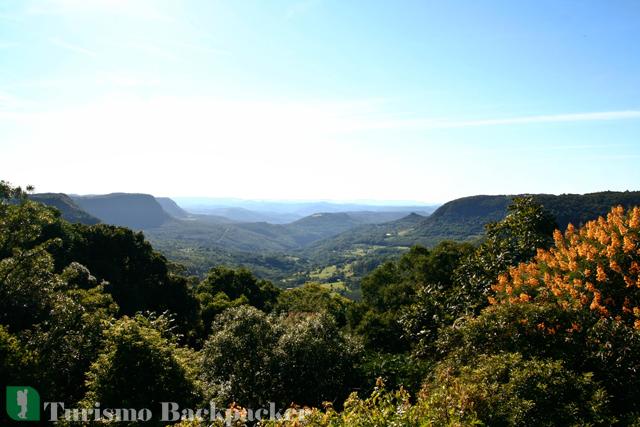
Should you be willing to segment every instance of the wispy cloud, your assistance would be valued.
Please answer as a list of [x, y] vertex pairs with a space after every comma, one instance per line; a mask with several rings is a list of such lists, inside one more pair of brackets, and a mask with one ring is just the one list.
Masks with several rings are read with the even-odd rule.
[[[517, 125], [602, 120], [638, 120], [640, 112], [636, 110], [494, 118], [481, 120], [411, 121], [386, 115], [380, 100], [350, 100], [291, 102], [282, 103], [219, 99], [207, 96], [149, 96], [120, 91], [86, 104], [48, 110], [46, 105], [26, 110], [0, 111], [0, 130], [6, 129], [0, 144], [6, 152], [10, 148], [13, 157], [38, 152], [28, 171], [37, 175], [29, 181], [72, 186], [75, 192], [109, 191], [115, 187], [130, 188], [143, 159], [158, 169], [178, 170], [183, 182], [161, 174], [153, 177], [153, 191], [180, 194], [185, 182], [195, 183], [190, 190], [210, 195], [210, 183], [235, 177], [229, 192], [249, 198], [260, 198], [279, 187], [278, 198], [385, 198], [439, 200], [486, 191], [488, 183], [498, 180], [503, 187], [490, 187], [494, 193], [532, 192], [531, 175], [550, 159], [562, 158], [563, 151], [549, 154], [548, 150], [566, 150], [586, 161], [588, 156], [595, 156], [588, 165], [598, 170], [597, 177], [623, 167], [626, 173], [619, 183], [597, 185], [624, 189], [637, 173], [632, 167], [636, 157], [624, 156], [623, 166], [595, 158], [603, 153], [609, 156], [638, 155], [632, 141], [571, 138], [554, 138], [554, 132], [540, 145], [535, 138], [517, 142], [502, 140], [496, 142], [479, 140], [472, 131], [444, 143], [436, 138], [391, 138], [369, 139], [350, 132], [367, 131], [380, 123], [385, 126], [430, 128]], [[119, 173], [102, 180], [109, 170], [96, 170], [95, 162], [87, 162], [91, 147], [112, 147], [100, 154], [104, 164], [118, 164]], [[551, 187], [535, 187], [536, 191], [581, 192], [599, 187], [578, 187], [554, 176]], [[6, 175], [27, 180], [26, 172], [10, 162], [8, 156], [0, 156], [0, 164]], [[250, 174], [237, 174], [238, 159], [242, 159], [244, 167], [260, 174], [260, 181]], [[127, 84], [138, 85], [138, 80], [126, 75], [104, 76]], [[62, 161], [79, 166], [60, 172], [53, 168]], [[578, 173], [585, 164], [571, 161], [571, 174]], [[374, 184], [370, 189], [362, 187], [362, 176]], [[425, 182], [443, 181], [443, 185], [425, 186]], [[473, 168], [477, 163], [485, 165], [482, 173]], [[211, 169], [212, 158], [219, 166]], [[327, 174], [327, 165], [331, 165], [332, 173]], [[4, 95], [10, 102], [12, 93]], [[87, 176], [78, 182], [78, 175]], [[513, 181], [503, 178], [514, 175]]]
[[178, 48], [186, 49], [191, 51], [198, 52], [208, 53], [216, 55], [223, 55], [225, 56], [230, 55], [230, 51], [220, 48], [208, 46], [204, 44], [194, 43], [189, 43], [173, 41], [167, 43], [171, 45]]
[[156, 44], [151, 43], [133, 42], [121, 46], [123, 47], [137, 50], [147, 55], [153, 56], [162, 59], [172, 61], [178, 61], [178, 57], [171, 51], [164, 48]]
[[72, 14], [100, 14], [121, 15], [148, 21], [170, 22], [174, 20], [169, 14], [161, 12], [156, 2], [151, 0], [139, 0], [134, 2], [126, 0], [40, 0], [26, 2], [25, 12], [29, 15], [45, 15], [60, 16]]
[[15, 103], [17, 99], [16, 97], [0, 90], [0, 105], [8, 103]]
[[623, 110], [621, 111], [591, 112], [581, 113], [571, 113], [547, 115], [534, 115], [515, 117], [482, 119], [462, 120], [432, 119], [425, 118], [381, 121], [361, 123], [363, 128], [372, 129], [434, 129], [461, 128], [491, 126], [521, 125], [532, 124], [573, 122], [607, 121], [616, 120], [640, 119], [640, 110]]
[[306, 13], [315, 7], [320, 3], [320, 0], [302, 0], [294, 3], [288, 7], [285, 13], [285, 19], [290, 20], [295, 18]]
[[590, 112], [586, 113], [575, 113], [548, 115], [526, 116], [522, 117], [495, 119], [477, 120], [463, 121], [455, 124], [460, 127], [479, 126], [506, 125], [513, 124], [545, 123], [560, 122], [595, 121], [629, 119], [636, 119], [640, 118], [640, 110], [626, 110], [624, 111]]
[[101, 85], [107, 86], [131, 88], [138, 87], [157, 87], [162, 82], [156, 78], [151, 78], [148, 76], [143, 76], [118, 72], [101, 72], [96, 77], [96, 82]]
[[19, 119], [22, 115], [23, 112], [27, 111], [37, 105], [36, 103], [28, 99], [19, 97], [0, 88], [0, 120], [7, 119]]
[[87, 48], [76, 45], [65, 41], [58, 38], [50, 38], [49, 41], [52, 44], [56, 46], [76, 53], [94, 58], [98, 57], [97, 56], [96, 52]]
[[0, 49], [9, 49], [14, 48], [19, 46], [19, 43], [15, 42], [7, 41], [0, 41]]
[[23, 21], [22, 17], [19, 13], [15, 13], [11, 12], [10, 13], [4, 12], [0, 12], [0, 20], [9, 21], [7, 22], [14, 23], [22, 23]]

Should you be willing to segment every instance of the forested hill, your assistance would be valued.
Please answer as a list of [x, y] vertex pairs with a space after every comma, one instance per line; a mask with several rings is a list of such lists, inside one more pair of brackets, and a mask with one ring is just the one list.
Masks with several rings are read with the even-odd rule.
[[164, 210], [166, 212], [171, 216], [177, 219], [183, 219], [187, 218], [191, 215], [179, 206], [175, 201], [170, 198], [166, 197], [155, 197], [156, 200], [161, 206]]
[[87, 225], [91, 225], [99, 223], [100, 219], [84, 211], [67, 195], [62, 193], [40, 193], [28, 195], [30, 199], [37, 201], [45, 205], [53, 207], [60, 211], [62, 218], [72, 223], [79, 223]]
[[[169, 198], [155, 198], [151, 195], [114, 193], [100, 196], [74, 196], [74, 201], [63, 195], [33, 195], [44, 203], [58, 207], [63, 213], [63, 217], [73, 222], [91, 223], [88, 218], [144, 231], [147, 238], [170, 259], [183, 263], [194, 274], [204, 274], [213, 264], [246, 265], [263, 277], [279, 281], [295, 276], [301, 279], [334, 282], [348, 280], [356, 283], [359, 277], [386, 258], [403, 252], [415, 244], [434, 246], [443, 240], [472, 241], [482, 238], [485, 224], [503, 219], [514, 195], [480, 195], [453, 200], [440, 207], [430, 216], [400, 212], [376, 212], [372, 211], [316, 213], [287, 224], [272, 224], [263, 222], [237, 223], [225, 218], [187, 213]], [[640, 192], [602, 192], [583, 195], [568, 194], [559, 196], [542, 194], [532, 196], [555, 217], [559, 227], [563, 230], [569, 222], [577, 226], [606, 213], [614, 205], [632, 206], [640, 205]], [[56, 204], [61, 200], [67, 202], [61, 206]]]
[[[604, 215], [614, 206], [619, 205], [626, 207], [636, 206], [640, 205], [640, 191], [628, 192], [607, 192], [590, 193], [582, 195], [578, 194], [564, 194], [560, 195], [542, 194], [533, 195], [534, 200], [541, 204], [555, 217], [558, 227], [563, 231], [570, 222], [575, 226], [580, 226], [588, 221]], [[445, 204], [438, 209], [427, 219], [421, 224], [426, 228], [434, 228], [432, 224], [437, 224], [443, 221], [450, 224], [469, 224], [471, 233], [482, 232], [482, 228], [477, 227], [492, 221], [500, 220], [506, 215], [507, 209], [515, 195], [505, 195], [493, 196], [479, 195], [454, 200]]]
[[82, 209], [106, 223], [116, 225], [123, 226], [135, 229], [143, 229], [157, 227], [168, 221], [171, 217], [154, 197], [148, 194], [112, 193], [113, 194], [89, 196], [73, 196], [73, 199]]
[[[505, 218], [508, 206], [516, 195], [479, 195], [453, 200], [443, 205], [427, 218], [415, 216], [378, 225], [366, 225], [347, 231], [329, 239], [315, 243], [311, 249], [315, 252], [340, 250], [355, 245], [410, 246], [415, 244], [434, 245], [443, 240], [455, 240], [464, 241], [473, 240], [482, 236], [485, 224]], [[627, 207], [640, 205], [640, 192], [612, 192], [608, 191], [581, 195], [575, 194], [552, 195], [544, 194], [533, 195], [534, 199], [545, 207], [555, 218], [560, 229], [564, 229], [570, 223], [579, 226], [587, 221], [606, 214], [612, 206], [619, 205]]]
[[560, 228], [563, 229], [570, 223], [577, 227], [584, 224], [588, 221], [607, 214], [612, 206], [622, 205], [626, 208], [634, 206], [640, 206], [640, 191], [613, 192], [609, 191], [582, 195], [572, 194], [565, 194], [560, 196], [541, 194], [533, 198], [540, 203], [553, 214]]

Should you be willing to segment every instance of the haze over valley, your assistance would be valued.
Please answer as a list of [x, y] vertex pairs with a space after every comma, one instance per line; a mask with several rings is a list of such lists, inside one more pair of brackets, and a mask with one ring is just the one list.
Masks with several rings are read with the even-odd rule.
[[[198, 198], [175, 198], [181, 205], [169, 197], [156, 197], [146, 194], [116, 193], [86, 196], [40, 193], [29, 197], [61, 210], [63, 218], [73, 222], [92, 224], [99, 222], [141, 230], [153, 245], [169, 259], [182, 265], [187, 273], [203, 276], [214, 264], [248, 268], [259, 277], [270, 280], [282, 287], [298, 286], [308, 282], [315, 282], [344, 295], [360, 298], [360, 279], [386, 260], [399, 256], [415, 245], [434, 246], [442, 241], [477, 242], [481, 240], [486, 224], [504, 219], [513, 196], [477, 196], [453, 200], [441, 206], [429, 205], [364, 204], [325, 202], [296, 202]], [[605, 214], [611, 205], [640, 206], [640, 192], [604, 192], [584, 195], [534, 195], [555, 217], [561, 229], [571, 223], [579, 225]]]

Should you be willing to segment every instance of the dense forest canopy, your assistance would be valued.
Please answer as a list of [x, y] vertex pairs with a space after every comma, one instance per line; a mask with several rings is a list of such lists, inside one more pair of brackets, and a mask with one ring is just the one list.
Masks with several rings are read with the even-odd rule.
[[579, 226], [569, 225], [564, 233], [557, 231], [559, 219], [534, 197], [513, 197], [503, 218], [486, 225], [482, 239], [473, 243], [443, 241], [432, 247], [414, 245], [405, 252], [380, 263], [361, 279], [361, 300], [348, 299], [315, 282], [285, 290], [245, 269], [213, 264], [204, 277], [190, 276], [155, 250], [142, 233], [114, 225], [69, 223], [54, 209], [29, 196], [29, 192], [3, 181], [0, 185], [0, 375], [6, 384], [27, 384], [38, 390], [43, 401], [61, 401], [74, 408], [92, 408], [97, 401], [105, 407], [151, 408], [154, 423], [161, 424], [161, 402], [174, 402], [182, 408], [201, 408], [213, 404], [246, 415], [246, 409], [273, 406], [294, 420], [267, 421], [267, 425], [570, 425], [636, 425], [640, 411], [636, 397], [640, 390], [640, 302], [638, 298], [640, 251], [640, 208], [612, 207], [607, 215]]

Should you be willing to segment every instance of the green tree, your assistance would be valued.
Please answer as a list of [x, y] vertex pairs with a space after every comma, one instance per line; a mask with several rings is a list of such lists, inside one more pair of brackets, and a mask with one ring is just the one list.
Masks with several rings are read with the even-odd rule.
[[66, 289], [56, 294], [47, 319], [21, 334], [25, 347], [34, 357], [33, 375], [37, 378], [33, 383], [44, 396], [61, 399], [69, 403], [79, 402], [86, 390], [84, 386], [85, 373], [97, 358], [103, 338], [103, 332], [106, 325], [117, 311], [117, 307], [109, 294], [105, 293], [101, 285], [89, 290], [79, 289]]
[[62, 245], [62, 238], [48, 236], [52, 226], [62, 222], [53, 210], [28, 200], [21, 190], [2, 183], [0, 187], [0, 193], [10, 199], [0, 199], [0, 252], [3, 256], [0, 260], [0, 321], [7, 332], [11, 331], [15, 334], [9, 342], [14, 343], [28, 362], [20, 364], [12, 376], [16, 382], [27, 382], [37, 387], [44, 396], [52, 396], [70, 402], [77, 402], [83, 392], [84, 374], [90, 364], [96, 357], [104, 322], [108, 321], [118, 308], [85, 267], [79, 264], [72, 264], [61, 274], [57, 274], [51, 252]]
[[[398, 260], [386, 262], [362, 280], [363, 306], [360, 313], [352, 313], [353, 325], [354, 329], [363, 335], [368, 348], [397, 353], [408, 350], [415, 337], [406, 334], [407, 327], [403, 319], [409, 309], [416, 300], [416, 294], [427, 289], [442, 289], [445, 296], [451, 294], [453, 272], [460, 263], [472, 250], [472, 245], [445, 241], [430, 250], [416, 245]], [[433, 297], [436, 305], [443, 303], [444, 297]], [[430, 306], [427, 317], [431, 318], [435, 313]], [[439, 311], [447, 311], [452, 307], [438, 307]], [[430, 328], [437, 329], [438, 325]]]
[[275, 303], [279, 294], [279, 290], [269, 281], [258, 279], [248, 270], [244, 268], [234, 269], [222, 266], [218, 266], [211, 269], [205, 278], [198, 286], [198, 293], [205, 292], [212, 294], [223, 292], [232, 300], [239, 298], [243, 296], [247, 298], [249, 304], [257, 308], [266, 312], [270, 311]]
[[157, 418], [160, 413], [160, 402], [176, 402], [182, 407], [191, 407], [201, 400], [196, 378], [193, 377], [193, 369], [188, 366], [188, 361], [181, 357], [184, 353], [179, 349], [176, 338], [172, 331], [171, 321], [166, 316], [148, 316], [138, 315], [132, 318], [125, 316], [115, 322], [106, 330], [101, 352], [87, 374], [87, 392], [81, 405], [90, 408], [99, 401], [103, 407], [118, 408], [150, 408]]
[[567, 369], [580, 374], [589, 374], [607, 390], [611, 412], [621, 416], [640, 411], [636, 397], [640, 390], [640, 359], [636, 356], [640, 350], [640, 332], [629, 326], [611, 319], [602, 319], [587, 310], [565, 309], [552, 303], [535, 303], [488, 306], [477, 316], [470, 316], [460, 320], [454, 327], [443, 328], [436, 344], [439, 357], [454, 361], [457, 366], [473, 366], [478, 354], [497, 355], [507, 352], [521, 354], [524, 359], [546, 359], [561, 360]]
[[319, 405], [326, 400], [340, 405], [360, 379], [353, 367], [358, 365], [361, 351], [357, 343], [346, 338], [339, 330], [333, 317], [325, 313], [319, 314], [293, 314], [279, 317], [277, 325], [278, 340], [273, 353], [272, 360], [280, 406], [287, 406], [292, 403], [311, 406]]
[[47, 319], [55, 298], [56, 293], [63, 287], [63, 281], [53, 273], [53, 262], [51, 257], [42, 246], [30, 250], [14, 249], [14, 256], [0, 260], [0, 323], [8, 326], [11, 331], [15, 332], [23, 330]]
[[535, 256], [537, 249], [550, 247], [553, 242], [553, 232], [557, 227], [553, 216], [530, 196], [514, 198], [512, 203], [508, 208], [508, 214], [502, 221], [486, 224], [486, 235], [484, 241], [475, 252], [464, 260], [454, 273], [454, 279], [458, 284], [461, 290], [459, 294], [462, 299], [461, 304], [465, 305], [465, 313], [477, 312], [488, 303], [487, 299], [491, 292], [491, 287], [497, 280], [498, 276], [506, 271], [510, 267], [529, 260]]
[[452, 414], [458, 414], [467, 422], [478, 419], [485, 425], [500, 426], [611, 425], [615, 420], [609, 412], [607, 392], [590, 374], [578, 374], [566, 368], [561, 361], [546, 359], [524, 359], [519, 353], [502, 353], [497, 355], [476, 357], [471, 364], [460, 367], [444, 362], [437, 367], [433, 380], [426, 385], [426, 394], [439, 414], [437, 418], [445, 420]]
[[152, 312], [161, 313], [168, 311], [172, 313], [181, 332], [190, 343], [200, 334], [199, 304], [193, 293], [191, 284], [187, 278], [169, 272], [167, 259], [154, 250], [143, 234], [121, 227], [99, 224], [92, 226], [74, 224], [61, 230], [63, 243], [59, 249], [53, 251], [58, 269], [62, 270], [73, 262], [77, 262], [87, 267], [98, 282], [106, 281], [105, 290], [112, 295], [119, 308], [119, 314], [132, 316], [139, 312]]
[[52, 211], [37, 203], [28, 200], [24, 191], [18, 187], [13, 187], [4, 181], [0, 181], [0, 323], [8, 326], [11, 331], [19, 331], [45, 319], [52, 303], [52, 295], [63, 283], [54, 275], [53, 260], [47, 251], [53, 244], [60, 244], [55, 240], [45, 240], [43, 236], [45, 228], [57, 219]]
[[10, 333], [6, 326], [0, 325], [0, 376], [5, 384], [17, 384], [33, 379], [27, 374], [33, 371], [33, 355], [26, 350], [18, 338], [14, 334]]
[[253, 408], [261, 407], [269, 402], [275, 394], [274, 379], [271, 371], [272, 353], [277, 341], [277, 337], [271, 322], [265, 313], [251, 306], [241, 306], [236, 308], [229, 309], [216, 318], [210, 335], [203, 348], [203, 363], [201, 371], [204, 383], [209, 393], [208, 397], [221, 406], [234, 402]]
[[302, 286], [286, 290], [280, 293], [275, 310], [276, 313], [326, 313], [332, 316], [340, 327], [346, 324], [346, 317], [348, 309], [353, 302], [324, 288], [320, 285], [315, 283], [309, 283]]
[[249, 271], [243, 268], [235, 269], [219, 266], [211, 269], [207, 275], [198, 285], [195, 290], [196, 296], [200, 303], [203, 322], [208, 333], [215, 317], [228, 308], [248, 304], [266, 312], [270, 311], [275, 307], [280, 290], [269, 281], [258, 279]]
[[359, 346], [341, 333], [332, 317], [326, 314], [291, 314], [278, 316], [268, 315], [253, 307], [245, 305], [227, 310], [215, 319], [213, 331], [204, 346], [202, 371], [203, 381], [210, 393], [209, 397], [218, 405], [227, 405], [233, 402], [252, 408], [263, 407], [274, 401], [281, 409], [292, 403], [314, 405], [320, 405], [324, 400], [339, 401], [345, 397], [356, 382], [357, 374], [353, 368], [357, 363], [360, 353]]

